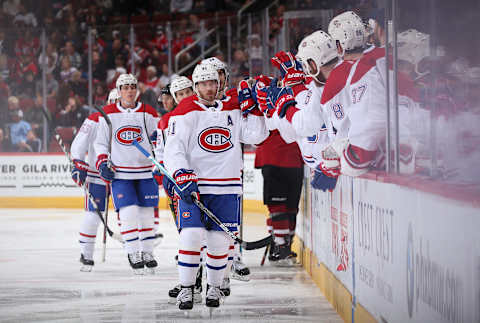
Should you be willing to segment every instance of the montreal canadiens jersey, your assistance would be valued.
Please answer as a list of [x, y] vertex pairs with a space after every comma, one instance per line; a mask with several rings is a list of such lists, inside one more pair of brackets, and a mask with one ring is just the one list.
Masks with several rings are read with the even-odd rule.
[[94, 147], [93, 143], [95, 139], [97, 133], [97, 129], [99, 118], [102, 115], [98, 112], [97, 112], [90, 115], [83, 123], [77, 134], [74, 139], [71, 145], [71, 155], [72, 159], [77, 159], [81, 160], [86, 161], [89, 166], [87, 174], [87, 182], [105, 185], [105, 183], [101, 179], [98, 172], [95, 167], [96, 159], [96, 155], [94, 151]]
[[295, 134], [295, 139], [300, 149], [304, 161], [307, 166], [314, 168], [320, 163], [322, 150], [334, 139], [333, 131], [329, 132], [327, 128], [328, 121], [320, 103], [323, 87], [317, 85], [312, 80], [301, 91], [294, 91], [296, 104], [294, 109], [288, 110], [295, 113], [288, 113], [286, 117], [281, 120], [283, 127], [279, 127], [280, 132], [288, 126]]
[[[152, 162], [146, 157], [132, 144], [135, 139], [146, 150], [151, 152], [152, 148], [149, 141], [149, 137], [156, 131], [159, 120], [158, 114], [151, 106], [138, 102], [135, 108], [129, 109], [123, 109], [119, 103], [108, 105], [103, 109], [108, 116], [112, 124], [111, 153], [111, 161], [114, 167], [116, 179], [143, 179], [152, 177]], [[109, 128], [104, 118], [100, 116], [99, 121], [97, 137], [94, 144], [94, 147], [97, 157], [104, 154], [108, 155], [108, 149], [110, 138]]]
[[245, 118], [241, 116], [237, 95], [227, 96], [224, 100], [215, 100], [215, 106], [209, 107], [205, 105], [195, 95], [183, 100], [177, 107], [169, 118], [168, 127], [168, 136], [165, 147], [164, 156], [165, 166], [171, 175], [180, 168], [193, 170], [198, 177], [198, 186], [201, 194], [242, 194], [241, 170], [243, 166], [242, 157], [241, 143], [252, 144], [258, 144], [262, 142], [268, 137], [268, 133], [263, 116], [257, 116], [250, 114]]

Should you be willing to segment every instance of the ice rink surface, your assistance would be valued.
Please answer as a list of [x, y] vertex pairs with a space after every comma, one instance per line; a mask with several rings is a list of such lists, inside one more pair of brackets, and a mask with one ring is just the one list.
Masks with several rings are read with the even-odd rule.
[[[101, 239], [103, 230], [98, 232], [93, 271], [89, 273], [80, 272], [78, 233], [83, 214], [81, 210], [0, 209], [0, 322], [233, 322], [343, 322], [302, 267], [282, 268], [270, 266], [267, 259], [264, 268], [259, 265], [264, 249], [244, 252], [243, 259], [252, 271], [250, 282], [232, 281], [232, 293], [219, 308], [211, 312], [204, 304], [197, 304], [186, 314], [168, 302], [168, 290], [177, 284], [177, 272], [174, 259], [177, 249], [178, 235], [170, 215], [165, 210], [160, 213], [160, 231], [165, 235], [162, 243], [156, 247], [155, 254], [159, 264], [156, 275], [134, 276], [122, 247], [117, 241], [109, 239], [107, 243], [106, 263], [101, 262]], [[266, 233], [263, 215], [249, 214], [244, 231], [244, 240], [251, 241], [264, 237]], [[118, 227], [110, 212], [109, 226], [118, 233]]]

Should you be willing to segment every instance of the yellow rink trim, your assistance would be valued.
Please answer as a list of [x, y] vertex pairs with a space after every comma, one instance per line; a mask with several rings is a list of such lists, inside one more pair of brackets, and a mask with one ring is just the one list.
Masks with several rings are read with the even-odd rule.
[[[292, 248], [299, 256], [302, 265], [325, 296], [345, 322], [352, 322], [352, 296], [348, 290], [323, 263], [320, 263], [313, 252], [305, 246], [302, 240], [297, 235], [292, 244]], [[361, 304], [357, 303], [355, 310], [355, 314], [354, 321], [362, 323], [378, 322]]]
[[[0, 208], [84, 208], [84, 201], [83, 197], [0, 197]], [[247, 212], [264, 213], [268, 212], [262, 201], [252, 200], [244, 200], [244, 211]], [[159, 206], [162, 209], [168, 209], [167, 200], [165, 197], [160, 197]], [[110, 198], [110, 206], [113, 210], [113, 205]]]

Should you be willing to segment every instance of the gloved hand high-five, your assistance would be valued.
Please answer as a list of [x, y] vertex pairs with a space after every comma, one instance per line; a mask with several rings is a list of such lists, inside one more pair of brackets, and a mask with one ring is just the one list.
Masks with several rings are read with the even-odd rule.
[[274, 67], [278, 68], [281, 74], [283, 87], [288, 87], [305, 82], [305, 74], [303, 71], [301, 63], [297, 60], [296, 60], [294, 55], [290, 52], [280, 51], [275, 56], [271, 58], [271, 62]]
[[84, 183], [87, 176], [88, 166], [88, 164], [83, 161], [78, 159], [74, 159], [73, 162], [73, 168], [71, 174], [73, 180], [77, 185], [81, 187]]
[[197, 183], [198, 179], [195, 173], [191, 170], [187, 170], [182, 168], [178, 170], [172, 175], [176, 182], [175, 191], [178, 196], [184, 201], [189, 204], [193, 203], [192, 193], [197, 198], [195, 199], [200, 200], [200, 196], [198, 187]]
[[238, 86], [238, 100], [242, 111], [242, 115], [245, 117], [250, 113], [256, 110], [257, 106], [256, 102], [254, 100], [253, 95], [247, 80], [241, 80]]
[[268, 97], [273, 104], [280, 118], [284, 117], [289, 107], [297, 105], [296, 103], [292, 89], [289, 87], [278, 87], [276, 82], [272, 82], [268, 89]]

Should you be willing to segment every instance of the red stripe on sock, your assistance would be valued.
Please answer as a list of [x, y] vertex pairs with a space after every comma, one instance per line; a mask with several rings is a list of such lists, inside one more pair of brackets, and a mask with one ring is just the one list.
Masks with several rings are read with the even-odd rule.
[[229, 254], [221, 255], [212, 255], [207, 252], [207, 256], [210, 258], [215, 259], [222, 259], [227, 257], [228, 255]]
[[183, 250], [179, 250], [179, 254], [190, 255], [200, 255], [200, 252], [194, 251]]
[[131, 229], [133, 230], [125, 231], [121, 232], [121, 234], [126, 234], [134, 232], [137, 232], [139, 230], [137, 229]]
[[147, 228], [139, 230], [139, 232], [153, 231], [152, 230], [154, 229], [150, 228]]
[[97, 236], [95, 235], [88, 235], [80, 232], [79, 234], [82, 236], [90, 238], [94, 238]]

